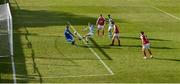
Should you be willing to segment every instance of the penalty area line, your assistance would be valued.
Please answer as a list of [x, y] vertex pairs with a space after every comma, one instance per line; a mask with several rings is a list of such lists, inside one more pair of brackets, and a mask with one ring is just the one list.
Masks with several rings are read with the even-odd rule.
[[175, 19], [180, 21], [180, 18], [169, 13], [158, 8], [154, 6], [151, 7], [169, 16]]
[[[48, 79], [52, 79], [65, 78], [70, 78], [83, 77], [90, 77], [103, 76], [112, 76], [114, 74], [96, 74], [92, 75], [80, 75], [74, 76], [76, 75], [72, 76], [60, 76], [48, 77], [40, 77], [45, 79], [47, 78]], [[39, 77], [35, 77], [33, 78], [38, 78], [36, 79], [41, 78]], [[32, 75], [32, 77], [33, 77], [33, 76]]]
[[[103, 65], [108, 71], [111, 75], [114, 75], [113, 71], [108, 67], [108, 66], [101, 58], [92, 48], [88, 46], [88, 48], [97, 58]], [[81, 38], [82, 37], [76, 30], [70, 23], [71, 22], [68, 22], [70, 26], [73, 30], [73, 31], [77, 32], [77, 36], [78, 34]], [[83, 39], [82, 39], [84, 44], [86, 44], [86, 41]]]

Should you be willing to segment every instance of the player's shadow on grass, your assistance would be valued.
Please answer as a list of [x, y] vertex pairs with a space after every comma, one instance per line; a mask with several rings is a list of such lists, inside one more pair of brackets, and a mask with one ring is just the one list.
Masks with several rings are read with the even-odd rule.
[[[132, 39], [139, 40], [141, 39], [137, 37], [133, 37], [121, 36], [120, 39], [122, 38], [123, 39]], [[172, 40], [159, 39], [153, 38], [149, 38], [150, 41], [170, 41]]]
[[153, 57], [153, 59], [160, 60], [173, 61], [180, 62], [180, 59], [175, 59], [169, 58], [165, 58]]
[[[134, 48], [141, 48], [143, 46], [139, 45], [122, 45], [120, 46], [116, 45], [112, 46], [108, 45], [104, 45], [92, 46], [88, 46], [82, 45], [84, 46], [79, 45], [78, 46], [86, 48], [91, 47], [91, 48], [95, 48], [108, 49], [121, 49], [125, 47]], [[157, 47], [151, 46], [151, 49], [176, 49], [178, 48], [165, 47]]]
[[177, 48], [165, 47], [150, 47], [153, 49], [177, 49]]
[[96, 42], [96, 41], [91, 38], [90, 39], [90, 40], [97, 49], [104, 55], [107, 59], [112, 60], [112, 58], [99, 46]]
[[[129, 39], [140, 40], [140, 38], [136, 37], [131, 37], [121, 36], [120, 39]], [[177, 48], [165, 47], [166, 46], [162, 47], [157, 47], [151, 46], [152, 49], [175, 49]], [[172, 40], [159, 39], [153, 38], [149, 38], [150, 41], [170, 41]], [[134, 48], [140, 47], [139, 48], [143, 47], [140, 45], [122, 45], [122, 47], [133, 47], [131, 48], [135, 47]]]
[[[139, 45], [122, 45], [122, 47], [126, 47], [137, 48], [141, 48], [143, 46]], [[165, 47], [156, 47], [152, 46], [149, 48], [154, 49], [175, 49], [177, 48]]]
[[90, 48], [88, 47], [93, 48], [98, 48], [107, 49], [111, 49], [112, 47], [108, 45], [100, 45], [97, 47], [98, 46], [88, 45], [78, 45], [79, 47]]
[[[91, 38], [90, 39], [90, 43], [91, 41], [93, 45], [78, 45], [78, 47], [91, 48], [95, 48], [99, 50], [103, 56], [105, 56], [106, 59], [101, 59], [104, 60], [114, 60], [102, 49], [111, 49], [111, 47], [106, 45], [101, 46], [96, 43], [96, 41]], [[81, 59], [84, 60], [96, 60], [98, 59], [86, 58], [81, 58], [80, 61]], [[79, 60], [79, 58], [77, 59]], [[75, 60], [77, 60], [76, 58]]]
[[[62, 55], [62, 56], [67, 58], [67, 56], [63, 54], [63, 53], [58, 47], [58, 42], [57, 42], [59, 37], [58, 36], [55, 40], [54, 45], [55, 49], [57, 50], [58, 54]], [[74, 64], [76, 65], [78, 64], [71, 59], [67, 59], [65, 60], [69, 61]]]

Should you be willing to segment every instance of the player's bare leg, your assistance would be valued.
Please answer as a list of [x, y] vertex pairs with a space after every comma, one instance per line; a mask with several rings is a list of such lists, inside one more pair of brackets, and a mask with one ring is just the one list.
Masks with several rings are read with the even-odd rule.
[[147, 59], [146, 52], [146, 50], [144, 49], [142, 50], [144, 55], [144, 59]]
[[102, 31], [102, 35], [104, 36], [104, 28]]
[[118, 45], [121, 46], [120, 41], [119, 37], [118, 39], [117, 37], [118, 43]]
[[113, 35], [111, 46], [113, 46], [114, 45], [115, 37]]
[[115, 37], [113, 34], [111, 46], [113, 46], [114, 45]]
[[150, 49], [148, 49], [149, 55], [150, 53], [150, 58], [152, 58], [152, 56], [153, 58], [152, 53]]
[[98, 37], [99, 35], [99, 31], [101, 30], [98, 30], [97, 34], [98, 32]]
[[111, 46], [115, 45], [114, 44], [115, 39], [113, 39], [112, 42]]

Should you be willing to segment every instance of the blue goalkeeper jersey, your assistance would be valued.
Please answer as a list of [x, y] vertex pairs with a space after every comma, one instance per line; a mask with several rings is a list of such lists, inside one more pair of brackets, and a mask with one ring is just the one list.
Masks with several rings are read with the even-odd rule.
[[66, 40], [70, 40], [69, 39], [73, 40], [73, 36], [69, 29], [66, 28], [64, 32], [64, 34], [66, 38]]

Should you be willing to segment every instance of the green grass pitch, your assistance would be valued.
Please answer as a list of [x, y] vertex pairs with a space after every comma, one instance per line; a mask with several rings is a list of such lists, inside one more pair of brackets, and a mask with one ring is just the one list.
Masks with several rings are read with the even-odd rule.
[[[61, 83], [155, 83], [167, 83], [171, 82], [175, 83], [180, 82], [180, 37], [180, 0], [10, 0], [13, 17], [14, 37], [14, 52], [16, 71], [16, 76], [17, 82], [26, 83], [54, 83], [52, 82]], [[98, 37], [96, 33], [90, 45], [83, 44], [83, 42], [76, 39], [78, 47], [73, 46], [66, 42], [63, 34], [67, 20], [70, 21], [72, 25], [76, 28], [78, 32], [82, 35], [86, 34], [89, 31], [83, 31], [83, 29], [87, 24], [89, 22], [95, 23], [99, 15], [102, 14], [105, 18], [109, 13], [114, 18], [116, 22], [120, 27], [120, 37], [122, 46], [109, 46], [112, 40], [108, 38], [107, 31], [108, 24], [106, 26], [105, 37]], [[152, 53], [155, 58], [146, 60], [143, 59], [141, 48], [141, 43], [139, 37], [139, 32], [144, 30], [150, 39]], [[12, 82], [12, 71], [10, 58], [0, 58], [0, 82]], [[103, 64], [102, 61], [114, 72], [113, 76]], [[92, 49], [102, 60], [98, 59], [91, 50]]]

